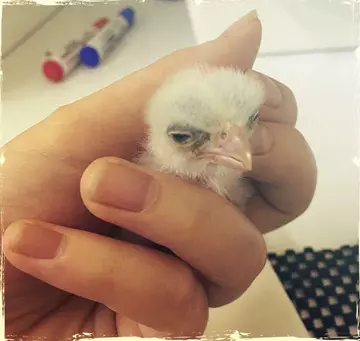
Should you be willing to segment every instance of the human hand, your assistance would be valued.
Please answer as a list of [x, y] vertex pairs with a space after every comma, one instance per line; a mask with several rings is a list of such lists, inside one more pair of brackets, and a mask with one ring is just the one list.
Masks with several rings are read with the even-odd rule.
[[[268, 231], [292, 220], [306, 208], [312, 197], [316, 173], [311, 153], [302, 137], [293, 127], [296, 117], [296, 105], [290, 90], [279, 83], [275, 89], [268, 87], [269, 100], [260, 113], [261, 118], [274, 136], [274, 143], [269, 153], [254, 158], [254, 177], [258, 181], [259, 193], [250, 204], [247, 219], [228, 203], [211, 192], [163, 174], [158, 174], [128, 163], [146, 129], [142, 123], [142, 108], [155, 89], [168, 74], [197, 61], [215, 65], [232, 65], [244, 69], [252, 68], [260, 44], [261, 24], [256, 20], [249, 23], [237, 22], [216, 40], [174, 53], [91, 96], [61, 108], [47, 119], [4, 146], [6, 161], [3, 170], [4, 185], [2, 190], [5, 219], [4, 251], [7, 258], [5, 277], [6, 334], [57, 337], [68, 337], [76, 333], [94, 332], [95, 336], [161, 335], [162, 331], [190, 334], [204, 331], [209, 307], [228, 303], [243, 293], [262, 268], [266, 255], [264, 243], [251, 221], [262, 231]], [[157, 199], [143, 213], [127, 212], [136, 208], [137, 191], [146, 182], [136, 181], [129, 189], [130, 177], [141, 173], [151, 175], [159, 188]], [[146, 248], [106, 237], [119, 230], [116, 224], [171, 249], [179, 258]], [[66, 237], [56, 258], [55, 240], [45, 242], [53, 230]], [[18, 241], [28, 254], [35, 252], [34, 258], [14, 252]], [[122, 204], [121, 210], [99, 204], [100, 195], [112, 206]], [[112, 195], [124, 194], [126, 201], [112, 200]], [[104, 181], [113, 179], [110, 192]], [[116, 177], [103, 176], [106, 169]], [[30, 227], [22, 219], [33, 219]], [[98, 159], [108, 154], [115, 157]], [[293, 176], [288, 179], [289, 167]], [[297, 187], [295, 181], [304, 181]], [[276, 183], [276, 191], [270, 185]]]

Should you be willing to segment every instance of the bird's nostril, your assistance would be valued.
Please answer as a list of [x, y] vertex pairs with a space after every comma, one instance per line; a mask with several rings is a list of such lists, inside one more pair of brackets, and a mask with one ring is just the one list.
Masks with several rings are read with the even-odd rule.
[[227, 135], [227, 133], [226, 132], [222, 132], [220, 135], [221, 139], [226, 139]]

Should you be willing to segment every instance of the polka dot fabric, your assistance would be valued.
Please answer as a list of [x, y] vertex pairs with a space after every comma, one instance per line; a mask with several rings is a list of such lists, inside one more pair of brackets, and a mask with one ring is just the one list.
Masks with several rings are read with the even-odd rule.
[[269, 253], [268, 257], [274, 269], [282, 283], [289, 297], [292, 301], [311, 336], [317, 338], [358, 338], [357, 311], [357, 303], [359, 299], [359, 246], [350, 246], [346, 245], [336, 250], [325, 250], [315, 251], [311, 248], [305, 248], [302, 253], [289, 250], [282, 254]]

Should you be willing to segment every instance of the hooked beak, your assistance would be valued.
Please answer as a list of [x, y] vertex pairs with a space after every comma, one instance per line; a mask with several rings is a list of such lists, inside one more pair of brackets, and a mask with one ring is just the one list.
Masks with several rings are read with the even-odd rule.
[[213, 162], [224, 166], [230, 168], [238, 170], [242, 172], [250, 172], [252, 169], [252, 160], [251, 147], [249, 142], [249, 138], [245, 129], [237, 126], [232, 126], [224, 138], [220, 138], [216, 145], [212, 146], [205, 150], [203, 155], [211, 158]]

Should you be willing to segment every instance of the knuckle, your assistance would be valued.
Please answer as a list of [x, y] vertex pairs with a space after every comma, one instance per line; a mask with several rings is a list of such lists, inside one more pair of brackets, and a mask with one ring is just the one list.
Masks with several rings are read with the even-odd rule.
[[299, 142], [299, 144], [303, 147], [301, 148], [302, 154], [302, 160], [301, 164], [302, 166], [301, 168], [305, 175], [312, 174], [316, 179], [317, 169], [317, 168], [315, 156], [305, 137], [304, 136], [299, 130], [295, 129], [295, 133]]
[[[270, 126], [273, 131], [276, 140], [272, 155], [270, 153], [263, 164], [268, 174], [266, 179], [271, 184], [262, 186], [264, 193], [272, 198], [267, 200], [277, 201], [276, 208], [292, 220], [302, 214], [307, 210], [311, 203], [315, 193], [317, 181], [317, 169], [315, 157], [305, 137], [299, 130], [294, 127], [274, 124]], [[271, 168], [267, 165], [273, 164], [277, 166]]]
[[[245, 270], [238, 274], [235, 278], [234, 282], [229, 284], [229, 289], [233, 290], [237, 298], [242, 295], [262, 271], [266, 263], [267, 259], [267, 248], [265, 240], [262, 234], [258, 230], [254, 228], [254, 237], [251, 244], [251, 250], [253, 250], [252, 254], [247, 261], [247, 265]], [[243, 254], [242, 254], [238, 261], [244, 263]], [[243, 274], [246, 273], [246, 276]]]
[[175, 303], [175, 307], [177, 310], [182, 312], [183, 316], [187, 316], [186, 320], [190, 320], [197, 321], [195, 329], [199, 331], [203, 332], [206, 326], [208, 315], [208, 300], [207, 296], [203, 287], [200, 283], [196, 278], [193, 271], [188, 266], [180, 275], [179, 282], [182, 285], [179, 285], [177, 297]]
[[298, 203], [293, 213], [297, 216], [299, 216], [307, 210], [311, 203], [315, 193], [317, 182], [317, 167], [315, 157], [312, 151], [303, 134], [298, 130], [294, 128], [294, 137], [297, 141], [298, 149], [296, 167], [294, 174], [297, 177], [293, 180], [300, 184], [301, 184], [301, 197], [300, 195], [297, 201]]
[[179, 309], [188, 311], [191, 307], [198, 291], [198, 283], [195, 278], [194, 274], [190, 267], [182, 267], [182, 271], [179, 271], [179, 276], [178, 281], [179, 285], [177, 289], [177, 294], [175, 298], [175, 304]]
[[94, 291], [90, 294], [99, 302], [107, 306], [111, 305], [116, 305], [117, 299], [116, 300], [113, 298], [119, 296], [117, 279], [118, 277], [114, 267], [110, 266], [106, 266], [106, 269], [104, 269], [104, 275], [100, 276], [93, 276], [91, 279], [92, 284], [90, 288]]
[[[298, 113], [298, 108], [296, 98], [294, 92], [285, 84], [273, 78], [259, 72], [253, 71], [260, 79], [265, 78], [273, 82], [280, 92], [282, 100], [280, 105], [276, 108], [267, 108], [264, 114], [265, 120], [274, 121], [278, 121], [284, 124], [295, 126], [297, 121]], [[266, 115], [266, 111], [270, 112]], [[275, 111], [277, 114], [276, 116]]]
[[280, 89], [282, 93], [283, 101], [283, 109], [286, 114], [286, 123], [290, 125], [295, 126], [298, 118], [298, 107], [296, 98], [294, 93], [287, 85], [278, 82], [278, 84], [281, 84]]

